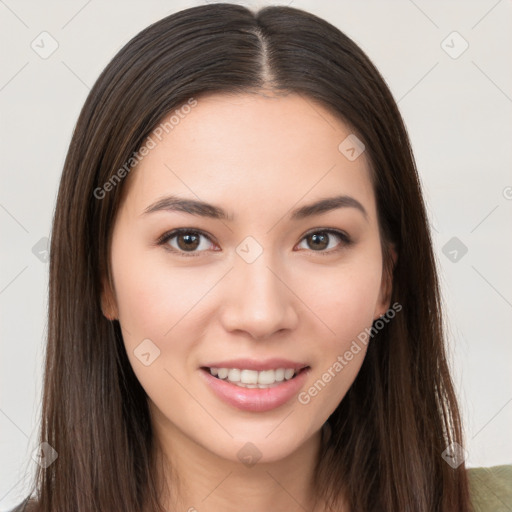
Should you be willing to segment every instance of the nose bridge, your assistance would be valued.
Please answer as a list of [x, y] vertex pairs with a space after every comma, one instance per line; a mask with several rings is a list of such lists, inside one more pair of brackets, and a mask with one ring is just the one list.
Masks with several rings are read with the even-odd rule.
[[282, 295], [281, 287], [283, 286], [282, 282], [276, 277], [276, 270], [272, 271], [273, 264], [270, 257], [268, 258], [262, 255], [257, 260], [250, 264], [243, 261], [238, 262], [238, 276], [245, 285], [247, 291], [247, 295], [246, 299], [254, 301], [253, 305], [258, 307], [265, 306], [271, 306], [272, 302], [281, 303], [283, 302], [277, 299]]
[[[292, 327], [296, 317], [292, 300], [293, 295], [284, 283], [287, 280], [280, 276], [280, 266], [276, 264], [271, 252], [267, 250], [263, 251], [254, 259], [246, 258], [242, 252], [240, 257], [236, 256], [233, 270], [231, 274], [231, 282], [224, 311], [225, 327], [230, 330], [244, 330], [251, 333], [255, 337], [266, 337], [279, 330]], [[250, 251], [256, 249], [249, 245]], [[242, 250], [245, 245], [241, 244]]]

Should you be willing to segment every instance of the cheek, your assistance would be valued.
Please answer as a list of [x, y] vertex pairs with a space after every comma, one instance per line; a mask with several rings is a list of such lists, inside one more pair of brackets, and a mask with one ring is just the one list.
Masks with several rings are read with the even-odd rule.
[[324, 338], [328, 342], [328, 346], [336, 346], [340, 349], [361, 331], [372, 324], [380, 292], [382, 270], [379, 260], [362, 260], [356, 264], [349, 264], [331, 268], [327, 271], [316, 272], [314, 276], [305, 281], [301, 293], [306, 299], [306, 303], [312, 311], [328, 328], [329, 335]]
[[[179, 401], [180, 388], [175, 379], [179, 382], [185, 382], [188, 377], [187, 373], [194, 364], [192, 360], [196, 346], [200, 342], [204, 325], [200, 316], [202, 309], [207, 302], [208, 292], [223, 273], [199, 266], [187, 268], [169, 264], [163, 249], [139, 249], [132, 247], [130, 251], [124, 244], [120, 243], [112, 249], [112, 266], [119, 316], [125, 348], [132, 367], [139, 381], [151, 398], [156, 401], [161, 400], [165, 401], [171, 391]], [[179, 406], [188, 408], [186, 401]]]
[[194, 318], [194, 305], [207, 290], [205, 282], [191, 279], [185, 272], [174, 269], [171, 276], [164, 266], [147, 264], [142, 256], [135, 251], [118, 261], [117, 267], [113, 265], [113, 274], [120, 321], [124, 343], [130, 363], [139, 382], [153, 401], [165, 405], [171, 394], [177, 409], [184, 411], [189, 405], [180, 391], [179, 382], [185, 382], [186, 378], [187, 361], [195, 342], [199, 337], [191, 328], [190, 320]]
[[[147, 249], [134, 249], [129, 252], [120, 244], [113, 252], [113, 274], [116, 290], [116, 297], [121, 322], [127, 330], [140, 336], [160, 338], [171, 337], [174, 327], [187, 315], [193, 313], [192, 309], [211, 288], [214, 276], [208, 277], [208, 272], [199, 268], [176, 268], [166, 264], [163, 249], [153, 248], [154, 253], [150, 255]], [[161, 254], [155, 253], [162, 250]]]
[[315, 282], [314, 293], [308, 293], [308, 305], [321, 322], [315, 324], [328, 326], [328, 330], [322, 329], [323, 335], [314, 338], [318, 340], [317, 363], [302, 394], [298, 396], [299, 403], [305, 406], [305, 410], [314, 416], [321, 415], [326, 418], [336, 409], [355, 379], [365, 358], [367, 346], [371, 339], [369, 335], [380, 291], [382, 269], [377, 258], [371, 258], [352, 265], [341, 266], [330, 271], [328, 276], [318, 272], [309, 284]]

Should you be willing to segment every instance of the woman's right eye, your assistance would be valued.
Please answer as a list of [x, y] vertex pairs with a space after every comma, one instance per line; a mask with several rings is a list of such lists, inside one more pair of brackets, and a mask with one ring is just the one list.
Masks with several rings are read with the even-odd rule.
[[162, 245], [166, 247], [166, 249], [184, 256], [196, 256], [200, 254], [197, 254], [205, 251], [196, 249], [207, 249], [207, 244], [201, 244], [201, 237], [211, 241], [210, 237], [200, 231], [186, 228], [180, 228], [164, 234], [158, 239], [158, 245]]

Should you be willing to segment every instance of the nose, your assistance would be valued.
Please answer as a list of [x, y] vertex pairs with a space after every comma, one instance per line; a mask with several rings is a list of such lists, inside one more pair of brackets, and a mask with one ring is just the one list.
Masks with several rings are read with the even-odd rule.
[[234, 267], [224, 285], [222, 314], [221, 319], [225, 329], [230, 332], [242, 331], [257, 339], [267, 339], [279, 331], [295, 329], [298, 321], [297, 308], [298, 300], [287, 283], [285, 273], [265, 256], [265, 252], [255, 261], [249, 264], [239, 257], [235, 263]]

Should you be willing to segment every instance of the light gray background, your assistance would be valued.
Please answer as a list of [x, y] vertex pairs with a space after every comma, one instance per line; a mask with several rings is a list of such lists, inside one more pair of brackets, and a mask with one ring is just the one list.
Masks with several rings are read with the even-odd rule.
[[[431, 218], [449, 328], [450, 351], [455, 381], [463, 412], [468, 445], [467, 464], [473, 466], [512, 463], [512, 443], [509, 438], [512, 424], [511, 332], [512, 324], [512, 234], [512, 115], [512, 6], [510, 1], [339, 1], [288, 0], [273, 2], [237, 2], [253, 7], [274, 3], [303, 8], [330, 21], [357, 42], [379, 68], [395, 96], [409, 130]], [[30, 1], [0, 0], [0, 34], [2, 53], [0, 81], [2, 184], [0, 192], [1, 259], [0, 290], [1, 319], [0, 402], [0, 509], [7, 510], [25, 497], [28, 476], [36, 468], [30, 453], [36, 448], [46, 322], [48, 265], [31, 251], [41, 238], [49, 236], [57, 188], [72, 130], [89, 89], [115, 53], [140, 30], [172, 12], [203, 3], [199, 1]], [[40, 33], [46, 31], [59, 43], [56, 51], [44, 60], [31, 47], [31, 43], [42, 45]], [[454, 236], [469, 249], [465, 256], [458, 250], [456, 262], [449, 242]], [[470, 46], [457, 58], [452, 58], [465, 42], [450, 34], [456, 30]]]

